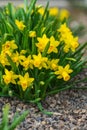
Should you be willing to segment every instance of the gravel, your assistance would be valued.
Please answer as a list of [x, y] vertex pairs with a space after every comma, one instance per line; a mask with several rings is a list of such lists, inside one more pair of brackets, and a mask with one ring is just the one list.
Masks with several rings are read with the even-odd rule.
[[[0, 122], [2, 118], [2, 108], [5, 104], [9, 103], [11, 107], [9, 113], [9, 121], [12, 122], [13, 117], [17, 111], [18, 112], [21, 114], [26, 110], [28, 110], [30, 111], [28, 115], [25, 119], [15, 130], [87, 130], [87, 88], [86, 90], [82, 90], [74, 89], [72, 90], [67, 90], [59, 93], [55, 95], [46, 97], [46, 98], [43, 102], [42, 100], [42, 105], [46, 111], [49, 111], [55, 113], [52, 115], [46, 115], [40, 112], [38, 108], [35, 104], [27, 103], [25, 103], [21, 101], [16, 98], [9, 98], [1, 97], [0, 100]], [[85, 72], [81, 73], [80, 77], [78, 75], [78, 78], [83, 77], [85, 75], [87, 75], [87, 72], [83, 73]], [[83, 85], [84, 86], [86, 87], [87, 83], [82, 83], [82, 85], [77, 83], [78, 87]]]

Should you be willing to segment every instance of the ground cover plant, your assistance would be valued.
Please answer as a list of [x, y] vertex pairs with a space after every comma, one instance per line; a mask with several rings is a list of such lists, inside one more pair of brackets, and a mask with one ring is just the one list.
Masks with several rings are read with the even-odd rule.
[[41, 106], [41, 102], [46, 96], [57, 93], [64, 90], [74, 87], [74, 84], [79, 81], [75, 80], [75, 78], [73, 82], [73, 78], [82, 71], [85, 66], [86, 68], [86, 63], [87, 61], [84, 56], [84, 53], [86, 49], [87, 43], [83, 44], [79, 44], [78, 39], [73, 29], [70, 29], [69, 21], [68, 16], [69, 18], [69, 14], [68, 11], [64, 10], [58, 12], [58, 8], [49, 8], [49, 1], [47, 4], [45, 8], [42, 6], [37, 6], [36, 3], [37, 0], [32, 0], [29, 4], [27, 0], [26, 0], [24, 2], [24, 7], [16, 7], [14, 6], [10, 3], [4, 7], [0, 9], [0, 96], [15, 96], [20, 99], [24, 101], [29, 102], [36, 103], [40, 109], [41, 110], [43, 110]]
[[3, 109], [3, 117], [1, 122], [0, 123], [0, 130], [13, 130], [24, 120], [27, 115], [28, 115], [29, 111], [26, 111], [21, 114], [23, 115], [20, 115], [20, 114], [16, 112], [14, 117], [13, 118], [12, 122], [10, 124], [9, 119], [9, 112], [10, 106], [11, 105], [7, 104], [3, 107], [2, 111]]

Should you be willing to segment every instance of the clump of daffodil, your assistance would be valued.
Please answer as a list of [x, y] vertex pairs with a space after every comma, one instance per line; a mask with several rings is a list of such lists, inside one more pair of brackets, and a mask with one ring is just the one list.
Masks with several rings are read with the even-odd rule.
[[[63, 90], [67, 89], [67, 86], [74, 86], [75, 81], [72, 83], [73, 78], [78, 74], [79, 74], [85, 65], [87, 61], [84, 57], [83, 59], [83, 53], [87, 46], [87, 43], [80, 45], [78, 41], [78, 36], [74, 35], [75, 31], [69, 27], [69, 23], [68, 18], [70, 14], [67, 10], [54, 7], [50, 8], [48, 2], [46, 6], [47, 7], [41, 6], [42, 5], [38, 6], [35, 5], [37, 0], [31, 0], [30, 4], [29, 5], [27, 0], [25, 0], [24, 6], [22, 7], [16, 7], [12, 4], [8, 4], [4, 9], [3, 7], [0, 13], [0, 91], [1, 95], [16, 96], [21, 99], [30, 102], [37, 103], [44, 99], [47, 95], [56, 93]], [[41, 111], [41, 107], [40, 105], [40, 109]], [[8, 93], [11, 92], [11, 94]]]

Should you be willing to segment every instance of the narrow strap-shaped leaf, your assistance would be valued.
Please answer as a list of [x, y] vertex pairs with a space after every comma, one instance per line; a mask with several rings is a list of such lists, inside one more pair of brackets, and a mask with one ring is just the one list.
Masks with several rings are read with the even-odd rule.
[[27, 15], [27, 17], [28, 19], [31, 14], [33, 9], [33, 7], [34, 7], [37, 0], [31, 0], [30, 3]]
[[64, 88], [59, 89], [59, 88], [55, 90], [49, 92], [45, 95], [50, 95], [55, 94], [59, 92], [63, 91], [67, 89], [72, 88], [72, 86], [71, 85], [67, 85], [67, 86], [62, 87]]
[[15, 20], [15, 8], [10, 2], [8, 5], [8, 9], [10, 13], [10, 17], [14, 20]]
[[53, 112], [49, 112], [45, 110], [44, 109], [41, 104], [42, 103], [38, 102], [37, 105], [41, 112], [47, 115], [53, 115]]
[[25, 117], [29, 114], [29, 111], [25, 111], [21, 116], [19, 116], [16, 118], [15, 119], [9, 127], [9, 130], [14, 130], [15, 127], [16, 129], [17, 125], [18, 125], [22, 122], [20, 121], [23, 121]]
[[42, 23], [43, 25], [43, 21], [45, 16], [46, 15], [49, 4], [49, 1], [48, 1], [44, 11], [44, 13], [37, 26], [38, 29], [40, 25], [41, 26]]
[[3, 109], [3, 117], [1, 127], [2, 125], [2, 130], [8, 130], [8, 120], [9, 108], [10, 108], [9, 104], [6, 104], [4, 108]]
[[15, 63], [14, 63], [9, 55], [6, 55], [9, 62], [11, 66], [13, 71], [15, 72], [18, 71], [18, 68], [17, 68]]
[[43, 57], [45, 57], [50, 46], [50, 42], [48, 42], [42, 54]]

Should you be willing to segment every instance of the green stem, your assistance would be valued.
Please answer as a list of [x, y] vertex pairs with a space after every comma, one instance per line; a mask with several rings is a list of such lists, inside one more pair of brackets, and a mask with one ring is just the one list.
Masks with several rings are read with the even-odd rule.
[[45, 114], [48, 115], [53, 115], [53, 112], [49, 112], [45, 110], [44, 109], [41, 104], [42, 103], [38, 102], [37, 105], [40, 111]]
[[39, 91], [38, 93], [39, 89], [39, 85], [38, 76], [38, 70], [39, 69], [35, 68], [35, 92], [36, 98], [35, 96], [36, 99], [39, 98]]
[[2, 94], [4, 94], [8, 92], [9, 86], [10, 85], [5, 85], [2, 90]]
[[24, 0], [24, 8], [27, 13], [28, 1], [29, 0]]
[[87, 87], [75, 87], [72, 89], [80, 89], [87, 90]]
[[20, 98], [23, 99], [23, 91], [21, 87], [22, 86], [19, 86], [19, 90]]
[[50, 83], [55, 76], [53, 74], [47, 81], [44, 86], [44, 88], [42, 96], [43, 99], [45, 97], [47, 88]]
[[35, 41], [33, 37], [32, 39], [32, 54], [35, 54], [36, 50]]
[[50, 92], [49, 92], [45, 95], [49, 95], [57, 93], [63, 91], [72, 87], [73, 86], [67, 86], [67, 87], [60, 89], [54, 90]]

